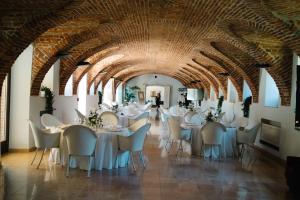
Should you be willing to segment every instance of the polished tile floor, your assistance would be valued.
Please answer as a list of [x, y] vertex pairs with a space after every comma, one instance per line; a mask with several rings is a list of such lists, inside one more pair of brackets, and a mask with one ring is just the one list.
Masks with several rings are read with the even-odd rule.
[[165, 199], [184, 200], [195, 199], [199, 200], [220, 199], [271, 199], [295, 199], [289, 193], [285, 183], [284, 172], [284, 168], [261, 155], [256, 155], [259, 159], [253, 164], [251, 164], [251, 157], [242, 164], [240, 161], [229, 159], [220, 162], [214, 161], [204, 160], [198, 157], [190, 157], [186, 155], [176, 160], [175, 152], [171, 152], [169, 156], [162, 156], [158, 143], [157, 131], [160, 131], [160, 125], [153, 122], [152, 132], [151, 136], [147, 137], [145, 153], [147, 155], [148, 167], [144, 170], [140, 167], [136, 173], [132, 173], [129, 169], [125, 168], [114, 170], [93, 171], [91, 179], [86, 177], [86, 172], [81, 170], [72, 170], [69, 178], [65, 177], [63, 168], [58, 165], [48, 164], [46, 158], [39, 171], [29, 164], [34, 153], [11, 153], [3, 157], [2, 160], [6, 175], [5, 199], [19, 200], [20, 199], [40, 199], [44, 200], [51, 199], [70, 199], [74, 200], [81, 199], [145, 199], [154, 200]]

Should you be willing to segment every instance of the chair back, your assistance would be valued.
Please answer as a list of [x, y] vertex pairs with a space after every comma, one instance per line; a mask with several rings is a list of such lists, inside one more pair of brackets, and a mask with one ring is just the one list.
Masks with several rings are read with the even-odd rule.
[[64, 131], [64, 136], [66, 140], [69, 154], [76, 155], [89, 156], [93, 154], [94, 153], [97, 139], [97, 137], [94, 131], [87, 127], [82, 125], [73, 125], [69, 127]]
[[60, 141], [60, 132], [56, 133], [48, 133], [39, 128], [30, 120], [29, 121], [29, 122], [32, 132], [34, 140], [35, 146], [37, 148], [52, 148], [59, 147]]
[[129, 130], [130, 130], [134, 132], [136, 131], [141, 127], [148, 123], [148, 119], [146, 118], [141, 118], [141, 119], [134, 121], [134, 123], [130, 125]]
[[138, 129], [131, 135], [127, 137], [121, 136], [119, 136], [119, 149], [124, 151], [129, 150], [133, 152], [138, 151], [142, 151], [143, 149], [145, 139], [146, 135], [149, 130], [151, 126], [151, 124], [150, 123], [146, 123], [146, 124], [142, 126]]
[[190, 122], [191, 123], [198, 125], [202, 125], [205, 121], [205, 120], [201, 114], [197, 113], [195, 114], [191, 117]]
[[150, 109], [151, 107], [151, 103], [148, 102], [148, 103], [142, 106], [141, 109], [144, 111], [146, 111]]
[[243, 128], [247, 127], [249, 123], [249, 119], [245, 117], [242, 117], [238, 119], [238, 125], [237, 123], [238, 127], [242, 127]]
[[224, 132], [225, 134], [226, 129], [223, 125], [217, 122], [208, 122], [202, 127], [201, 131], [203, 142], [204, 144], [217, 145], [221, 145], [222, 143], [222, 139]]
[[81, 124], [83, 124], [86, 119], [86, 117], [77, 109], [75, 109], [77, 115], [79, 119]]
[[171, 137], [173, 139], [179, 140], [181, 135], [181, 128], [180, 126], [181, 122], [181, 118], [178, 116], [174, 116], [170, 115], [167, 120], [168, 121], [168, 125]]
[[184, 116], [184, 121], [190, 123], [191, 122], [191, 118], [195, 115], [197, 114], [197, 113], [193, 111], [191, 111], [187, 112]]
[[247, 134], [248, 136], [249, 134], [249, 143], [254, 144], [257, 136], [257, 134], [261, 124], [260, 123], [256, 125], [255, 126], [248, 130], [246, 130]]
[[48, 114], [43, 114], [41, 118], [41, 124], [46, 128], [57, 127], [63, 125], [63, 123], [58, 120], [55, 116]]
[[118, 125], [118, 120], [119, 122], [118, 116], [113, 112], [109, 111], [105, 111], [100, 114], [100, 118], [102, 119], [102, 123], [105, 125], [110, 125], [114, 126]]
[[147, 133], [150, 129], [151, 125], [150, 123], [146, 123], [146, 124], [138, 129], [134, 134], [130, 136], [132, 140], [132, 144], [131, 151], [142, 151], [143, 149], [145, 138]]
[[144, 112], [142, 113], [135, 118], [135, 120], [139, 120], [144, 118], [148, 120], [149, 118], [149, 112]]

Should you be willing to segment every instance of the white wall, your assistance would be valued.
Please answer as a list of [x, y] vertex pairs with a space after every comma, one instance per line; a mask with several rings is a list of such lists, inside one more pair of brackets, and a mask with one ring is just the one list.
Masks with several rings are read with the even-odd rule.
[[[280, 106], [277, 108], [268, 107], [264, 106], [265, 97], [266, 89], [266, 73], [262, 70], [260, 74], [259, 99], [259, 103], [253, 103], [250, 107], [250, 112], [249, 121], [250, 119], [249, 127], [260, 122], [261, 118], [263, 118], [280, 122], [282, 127], [280, 143], [280, 148], [279, 152], [275, 150], [269, 148], [259, 143], [260, 131], [258, 134], [256, 142], [256, 146], [257, 145], [276, 156], [280, 157], [282, 159], [286, 159], [286, 156], [300, 156], [300, 131], [294, 130], [295, 116], [295, 110], [296, 88], [296, 73], [297, 57], [298, 56], [294, 55], [293, 63], [292, 88], [291, 102], [291, 106]], [[243, 113], [241, 109], [243, 107], [241, 106], [242, 102], [237, 102], [233, 104], [228, 102], [228, 101], [224, 101], [222, 109], [228, 113], [232, 113], [232, 109], [234, 105], [234, 111], [236, 118], [242, 117]], [[203, 104], [205, 105], [217, 105], [217, 100], [215, 101], [208, 101]], [[230, 91], [227, 92], [230, 93]]]
[[103, 91], [103, 103], [105, 103], [109, 105], [111, 105], [112, 101], [112, 87], [113, 79], [110, 79], [106, 84]]
[[54, 111], [54, 115], [60, 120], [64, 123], [68, 124], [73, 123], [77, 121], [77, 116], [75, 112], [75, 108], [79, 107], [78, 106], [77, 96], [65, 96], [59, 95], [61, 96], [56, 96], [55, 98], [54, 107], [57, 109]]
[[72, 96], [73, 94], [73, 75], [71, 75], [66, 84], [64, 91], [64, 95], [67, 96]]
[[94, 95], [95, 91], [94, 81], [91, 85], [91, 86], [89, 90], [89, 95]]
[[[178, 88], [182, 88], [184, 87], [180, 82], [173, 78], [166, 76], [157, 74], [147, 74], [145, 75], [139, 76], [132, 79], [128, 81], [126, 85], [130, 87], [135, 86], [136, 86], [140, 87], [143, 92], [145, 93], [145, 87], [149, 85], [155, 85], [166, 86], [170, 86], [171, 90], [170, 91], [170, 106], [176, 105], [178, 100], [179, 96]], [[157, 77], [158, 78], [153, 77], [156, 75]]]
[[123, 89], [123, 84], [121, 84], [123, 83], [119, 84], [116, 90], [116, 101], [119, 105], [122, 104], [123, 94], [122, 87]]
[[78, 109], [81, 113], [85, 115], [86, 113], [86, 104], [87, 88], [87, 74], [85, 74], [82, 78], [80, 82], [79, 82], [77, 94], [78, 94], [79, 101], [78, 102]]
[[87, 95], [86, 100], [86, 106], [87, 116], [91, 110], [96, 110], [98, 107], [98, 95]]
[[11, 69], [11, 82], [10, 115], [10, 122], [9, 126], [10, 130], [9, 147], [11, 149], [27, 149], [31, 147], [31, 143], [32, 137], [29, 133], [29, 123], [28, 123], [30, 108], [30, 95], [31, 77], [33, 46], [29, 45], [19, 56], [13, 65]]

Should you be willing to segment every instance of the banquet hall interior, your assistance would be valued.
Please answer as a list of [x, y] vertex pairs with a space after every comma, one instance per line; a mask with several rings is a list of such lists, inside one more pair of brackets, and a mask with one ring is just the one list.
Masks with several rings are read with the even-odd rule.
[[300, 1], [293, 0], [102, 0], [0, 0], [0, 195], [0, 199], [123, 199], [198, 199], [300, 199], [300, 15]]

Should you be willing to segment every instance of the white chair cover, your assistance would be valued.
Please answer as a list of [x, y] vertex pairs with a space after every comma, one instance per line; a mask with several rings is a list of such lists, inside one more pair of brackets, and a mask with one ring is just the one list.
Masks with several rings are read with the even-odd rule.
[[81, 124], [83, 124], [86, 120], [85, 114], [84, 116], [78, 109], [75, 109], [77, 115], [79, 119]]
[[55, 116], [48, 114], [43, 114], [41, 118], [41, 124], [46, 128], [58, 127], [63, 125], [63, 123], [58, 120]]

